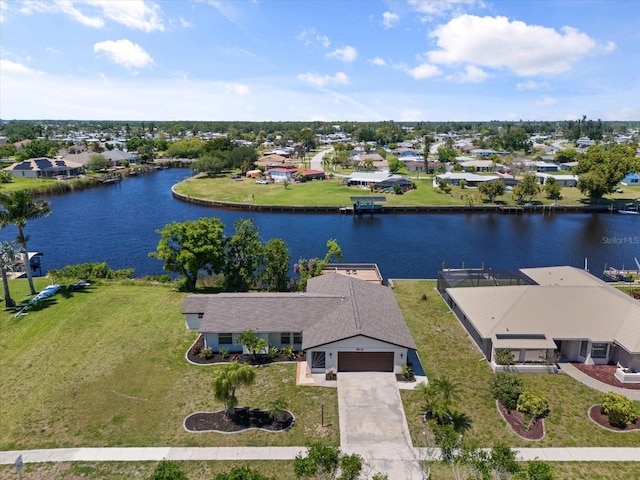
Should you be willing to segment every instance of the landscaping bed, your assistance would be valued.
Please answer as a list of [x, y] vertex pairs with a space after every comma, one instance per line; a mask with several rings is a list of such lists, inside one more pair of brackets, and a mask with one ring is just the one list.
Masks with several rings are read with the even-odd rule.
[[243, 408], [236, 408], [234, 415], [228, 415], [225, 410], [214, 412], [200, 412], [189, 415], [184, 422], [184, 426], [187, 431], [194, 432], [202, 432], [213, 431], [227, 433], [235, 433], [245, 431], [251, 429], [260, 429], [275, 432], [280, 431], [284, 431], [292, 427], [294, 421], [294, 417], [289, 411], [285, 411], [276, 417], [270, 418], [266, 410]]
[[200, 353], [204, 347], [204, 339], [201, 334], [191, 347], [187, 353], [188, 360], [193, 363], [202, 365], [224, 363], [235, 361], [252, 365], [264, 365], [282, 362], [295, 362], [304, 361], [306, 357], [303, 352], [295, 352], [295, 357], [291, 357], [281, 352], [274, 356], [263, 354], [256, 355], [255, 358], [248, 354], [230, 353], [224, 356], [216, 352], [211, 356], [207, 358], [200, 356]]
[[631, 390], [640, 390], [640, 384], [622, 383], [615, 377], [616, 367], [615, 365], [586, 365], [582, 363], [572, 363], [572, 365], [585, 374], [595, 379], [608, 385]]
[[524, 425], [524, 416], [519, 412], [514, 410], [509, 411], [498, 401], [495, 402], [501, 415], [509, 425], [510, 427], [516, 434], [525, 439], [534, 441], [543, 439], [545, 435], [544, 419], [540, 418], [535, 421], [531, 428], [527, 430]]
[[601, 410], [602, 405], [598, 404], [599, 405], [594, 405], [589, 409], [588, 414], [590, 419], [601, 427], [612, 431], [621, 432], [625, 432], [640, 431], [640, 420], [636, 419], [635, 423], [633, 423], [624, 428], [617, 427], [610, 424], [607, 415], [603, 414]]

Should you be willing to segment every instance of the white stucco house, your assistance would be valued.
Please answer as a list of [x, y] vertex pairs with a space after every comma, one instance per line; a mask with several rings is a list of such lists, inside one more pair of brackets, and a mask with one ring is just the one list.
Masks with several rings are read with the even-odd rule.
[[578, 175], [567, 175], [559, 174], [553, 175], [548, 173], [544, 173], [536, 172], [535, 175], [537, 183], [544, 185], [546, 184], [549, 178], [553, 178], [556, 184], [562, 187], [576, 187], [579, 179]]
[[409, 352], [417, 349], [390, 287], [335, 273], [327, 273], [309, 280], [306, 292], [284, 293], [228, 293], [191, 295], [185, 298], [182, 311], [185, 316], [187, 328], [199, 331], [204, 337], [205, 345], [215, 351], [224, 348], [231, 352], [242, 352], [242, 346], [236, 343], [237, 335], [246, 330], [254, 330], [272, 346], [280, 348], [290, 345], [306, 353], [307, 368], [310, 373], [323, 373], [330, 369], [340, 372], [351, 371], [382, 371], [400, 373], [402, 366], [406, 365]]
[[438, 278], [438, 290], [487, 359], [495, 367], [496, 350], [510, 349], [516, 362], [523, 365], [554, 363], [557, 355], [568, 361], [595, 364], [615, 363], [626, 369], [640, 371], [640, 302], [587, 272], [572, 266], [521, 269], [512, 275], [483, 270], [453, 270], [440, 272]]

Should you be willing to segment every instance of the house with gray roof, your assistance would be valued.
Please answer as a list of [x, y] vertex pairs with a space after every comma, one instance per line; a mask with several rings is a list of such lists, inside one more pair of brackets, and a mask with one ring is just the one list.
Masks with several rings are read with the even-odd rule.
[[66, 178], [76, 176], [81, 173], [83, 168], [81, 164], [64, 159], [54, 159], [42, 157], [43, 158], [33, 158], [22, 161], [5, 168], [6, 171], [10, 171], [13, 177], [26, 178]]
[[553, 364], [557, 355], [569, 361], [590, 364], [617, 363], [623, 369], [640, 371], [640, 302], [583, 270], [567, 266], [521, 269], [514, 275], [500, 275], [487, 270], [443, 271], [438, 274], [438, 290], [492, 366], [496, 369], [496, 350], [510, 349], [518, 366]]
[[409, 351], [417, 349], [390, 287], [335, 273], [327, 273], [309, 280], [306, 292], [270, 293], [228, 293], [191, 295], [185, 298], [182, 310], [188, 329], [198, 330], [204, 336], [205, 346], [217, 351], [223, 348], [230, 352], [241, 352], [244, 348], [236, 343], [238, 335], [247, 330], [254, 330], [272, 346], [280, 348], [291, 346], [306, 353], [308, 372], [323, 373], [331, 368], [338, 372], [353, 371], [383, 371], [400, 373], [402, 366], [406, 365]]

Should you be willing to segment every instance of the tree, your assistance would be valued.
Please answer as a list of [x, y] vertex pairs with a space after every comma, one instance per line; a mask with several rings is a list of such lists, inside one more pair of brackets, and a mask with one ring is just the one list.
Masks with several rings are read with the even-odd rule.
[[229, 416], [233, 416], [238, 402], [236, 395], [237, 388], [251, 385], [255, 382], [256, 372], [254, 368], [246, 364], [241, 364], [237, 362], [232, 362], [221, 366], [213, 379], [214, 398], [219, 401], [223, 402], [225, 410]]
[[315, 258], [307, 260], [302, 258], [294, 267], [294, 271], [300, 274], [299, 289], [305, 290], [308, 279], [320, 275], [325, 267], [329, 263], [334, 259], [338, 261], [342, 261], [342, 250], [335, 239], [331, 239], [326, 242], [327, 248], [327, 252], [324, 258], [322, 260]]
[[504, 372], [501, 372], [496, 374], [492, 377], [489, 389], [493, 397], [505, 406], [509, 411], [517, 409], [517, 402], [520, 395], [523, 391], [523, 385], [521, 379], [516, 375]]
[[525, 427], [529, 430], [537, 419], [545, 416], [549, 414], [548, 402], [546, 398], [531, 391], [523, 391], [520, 395], [517, 402], [516, 408], [518, 412], [522, 413], [527, 421]]
[[548, 198], [558, 200], [562, 198], [561, 187], [556, 181], [554, 177], [548, 177], [546, 180], [543, 188]]
[[92, 154], [89, 158], [86, 166], [88, 170], [93, 171], [98, 171], [106, 169], [108, 166], [108, 161], [103, 155], [97, 154]]
[[430, 152], [430, 148], [433, 144], [435, 140], [432, 136], [426, 135], [423, 140], [423, 151], [424, 163], [425, 173], [429, 173], [428, 161]]
[[195, 291], [198, 274], [200, 270], [205, 270], [209, 275], [221, 272], [224, 265], [224, 238], [223, 234], [224, 226], [218, 217], [203, 218], [193, 221], [188, 220], [182, 223], [175, 222], [168, 224], [161, 230], [155, 232], [162, 236], [155, 251], [148, 255], [165, 261], [163, 269], [184, 276], [185, 288], [189, 291]]
[[528, 173], [523, 176], [521, 181], [513, 189], [513, 193], [519, 206], [526, 202], [531, 202], [534, 197], [540, 192], [540, 187], [536, 180], [536, 177], [534, 173]]
[[527, 463], [527, 480], [553, 480], [553, 471], [551, 465], [542, 461], [538, 460], [534, 460]]
[[23, 257], [24, 266], [27, 276], [30, 289], [32, 295], [36, 293], [33, 283], [30, 264], [28, 256], [27, 242], [28, 238], [24, 233], [24, 229], [28, 220], [45, 217], [51, 215], [51, 210], [48, 203], [42, 200], [36, 201], [32, 200], [27, 190], [19, 190], [10, 195], [0, 194], [0, 205], [4, 210], [0, 212], [0, 229], [10, 225], [15, 225], [18, 230], [17, 242], [20, 246], [20, 250]]
[[521, 127], [517, 127], [509, 130], [500, 140], [501, 143], [505, 150], [512, 152], [515, 151], [523, 151], [528, 154], [532, 146], [529, 134]]
[[15, 301], [11, 298], [10, 293], [7, 275], [8, 269], [16, 263], [16, 257], [13, 243], [8, 241], [4, 241], [0, 243], [0, 270], [2, 277], [3, 289], [6, 308], [11, 308], [15, 306]]
[[556, 152], [554, 159], [556, 163], [568, 163], [576, 161], [580, 154], [576, 149], [571, 147], [572, 148], [567, 148]]
[[219, 154], [208, 154], [197, 160], [192, 165], [193, 174], [204, 173], [211, 177], [214, 177], [220, 174], [226, 167], [226, 162], [224, 158]]
[[575, 167], [574, 172], [580, 176], [577, 185], [581, 192], [588, 195], [593, 200], [599, 200], [603, 196], [613, 192], [616, 186], [625, 175], [631, 172], [640, 170], [640, 161], [635, 156], [635, 147], [629, 145], [616, 144], [603, 146], [590, 146]]
[[285, 242], [279, 238], [272, 238], [264, 245], [263, 252], [264, 257], [263, 259], [264, 265], [261, 274], [261, 282], [264, 288], [269, 291], [287, 291], [289, 284], [289, 277], [288, 277], [290, 257], [289, 251]]
[[172, 461], [162, 460], [156, 466], [153, 473], [147, 480], [189, 480], [186, 474], [180, 470], [177, 463]]
[[253, 360], [255, 361], [257, 353], [264, 351], [268, 346], [268, 340], [261, 337], [256, 331], [252, 330], [246, 330], [238, 335], [236, 343], [238, 345], [242, 345], [250, 354]]
[[401, 170], [404, 166], [404, 163], [398, 158], [392, 155], [388, 156], [387, 157], [387, 161], [390, 173], [394, 174]]
[[491, 203], [495, 202], [495, 198], [504, 194], [505, 188], [505, 184], [500, 180], [496, 181], [491, 181], [485, 182], [481, 182], [478, 188], [481, 194], [486, 195]]
[[58, 148], [58, 144], [52, 141], [39, 139], [37, 139], [25, 144], [21, 148], [16, 151], [15, 156], [16, 161], [20, 162], [31, 158], [46, 157], [53, 158], [57, 154]]
[[247, 291], [256, 283], [263, 256], [263, 246], [259, 238], [259, 232], [252, 219], [240, 219], [234, 222], [235, 233], [225, 241], [225, 251], [224, 282], [226, 290], [231, 291]]
[[448, 145], [442, 145], [438, 147], [437, 154], [438, 160], [443, 163], [451, 162], [455, 161], [456, 153], [452, 147]]

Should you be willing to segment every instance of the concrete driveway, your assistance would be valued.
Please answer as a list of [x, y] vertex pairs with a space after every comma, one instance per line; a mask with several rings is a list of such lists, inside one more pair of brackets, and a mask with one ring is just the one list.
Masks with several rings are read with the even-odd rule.
[[338, 391], [341, 450], [345, 453], [356, 453], [362, 456], [368, 465], [370, 473], [387, 473], [390, 480], [399, 479], [419, 479], [423, 478], [416, 460], [395, 376], [391, 373], [364, 372], [344, 373], [340, 372], [337, 379]]

